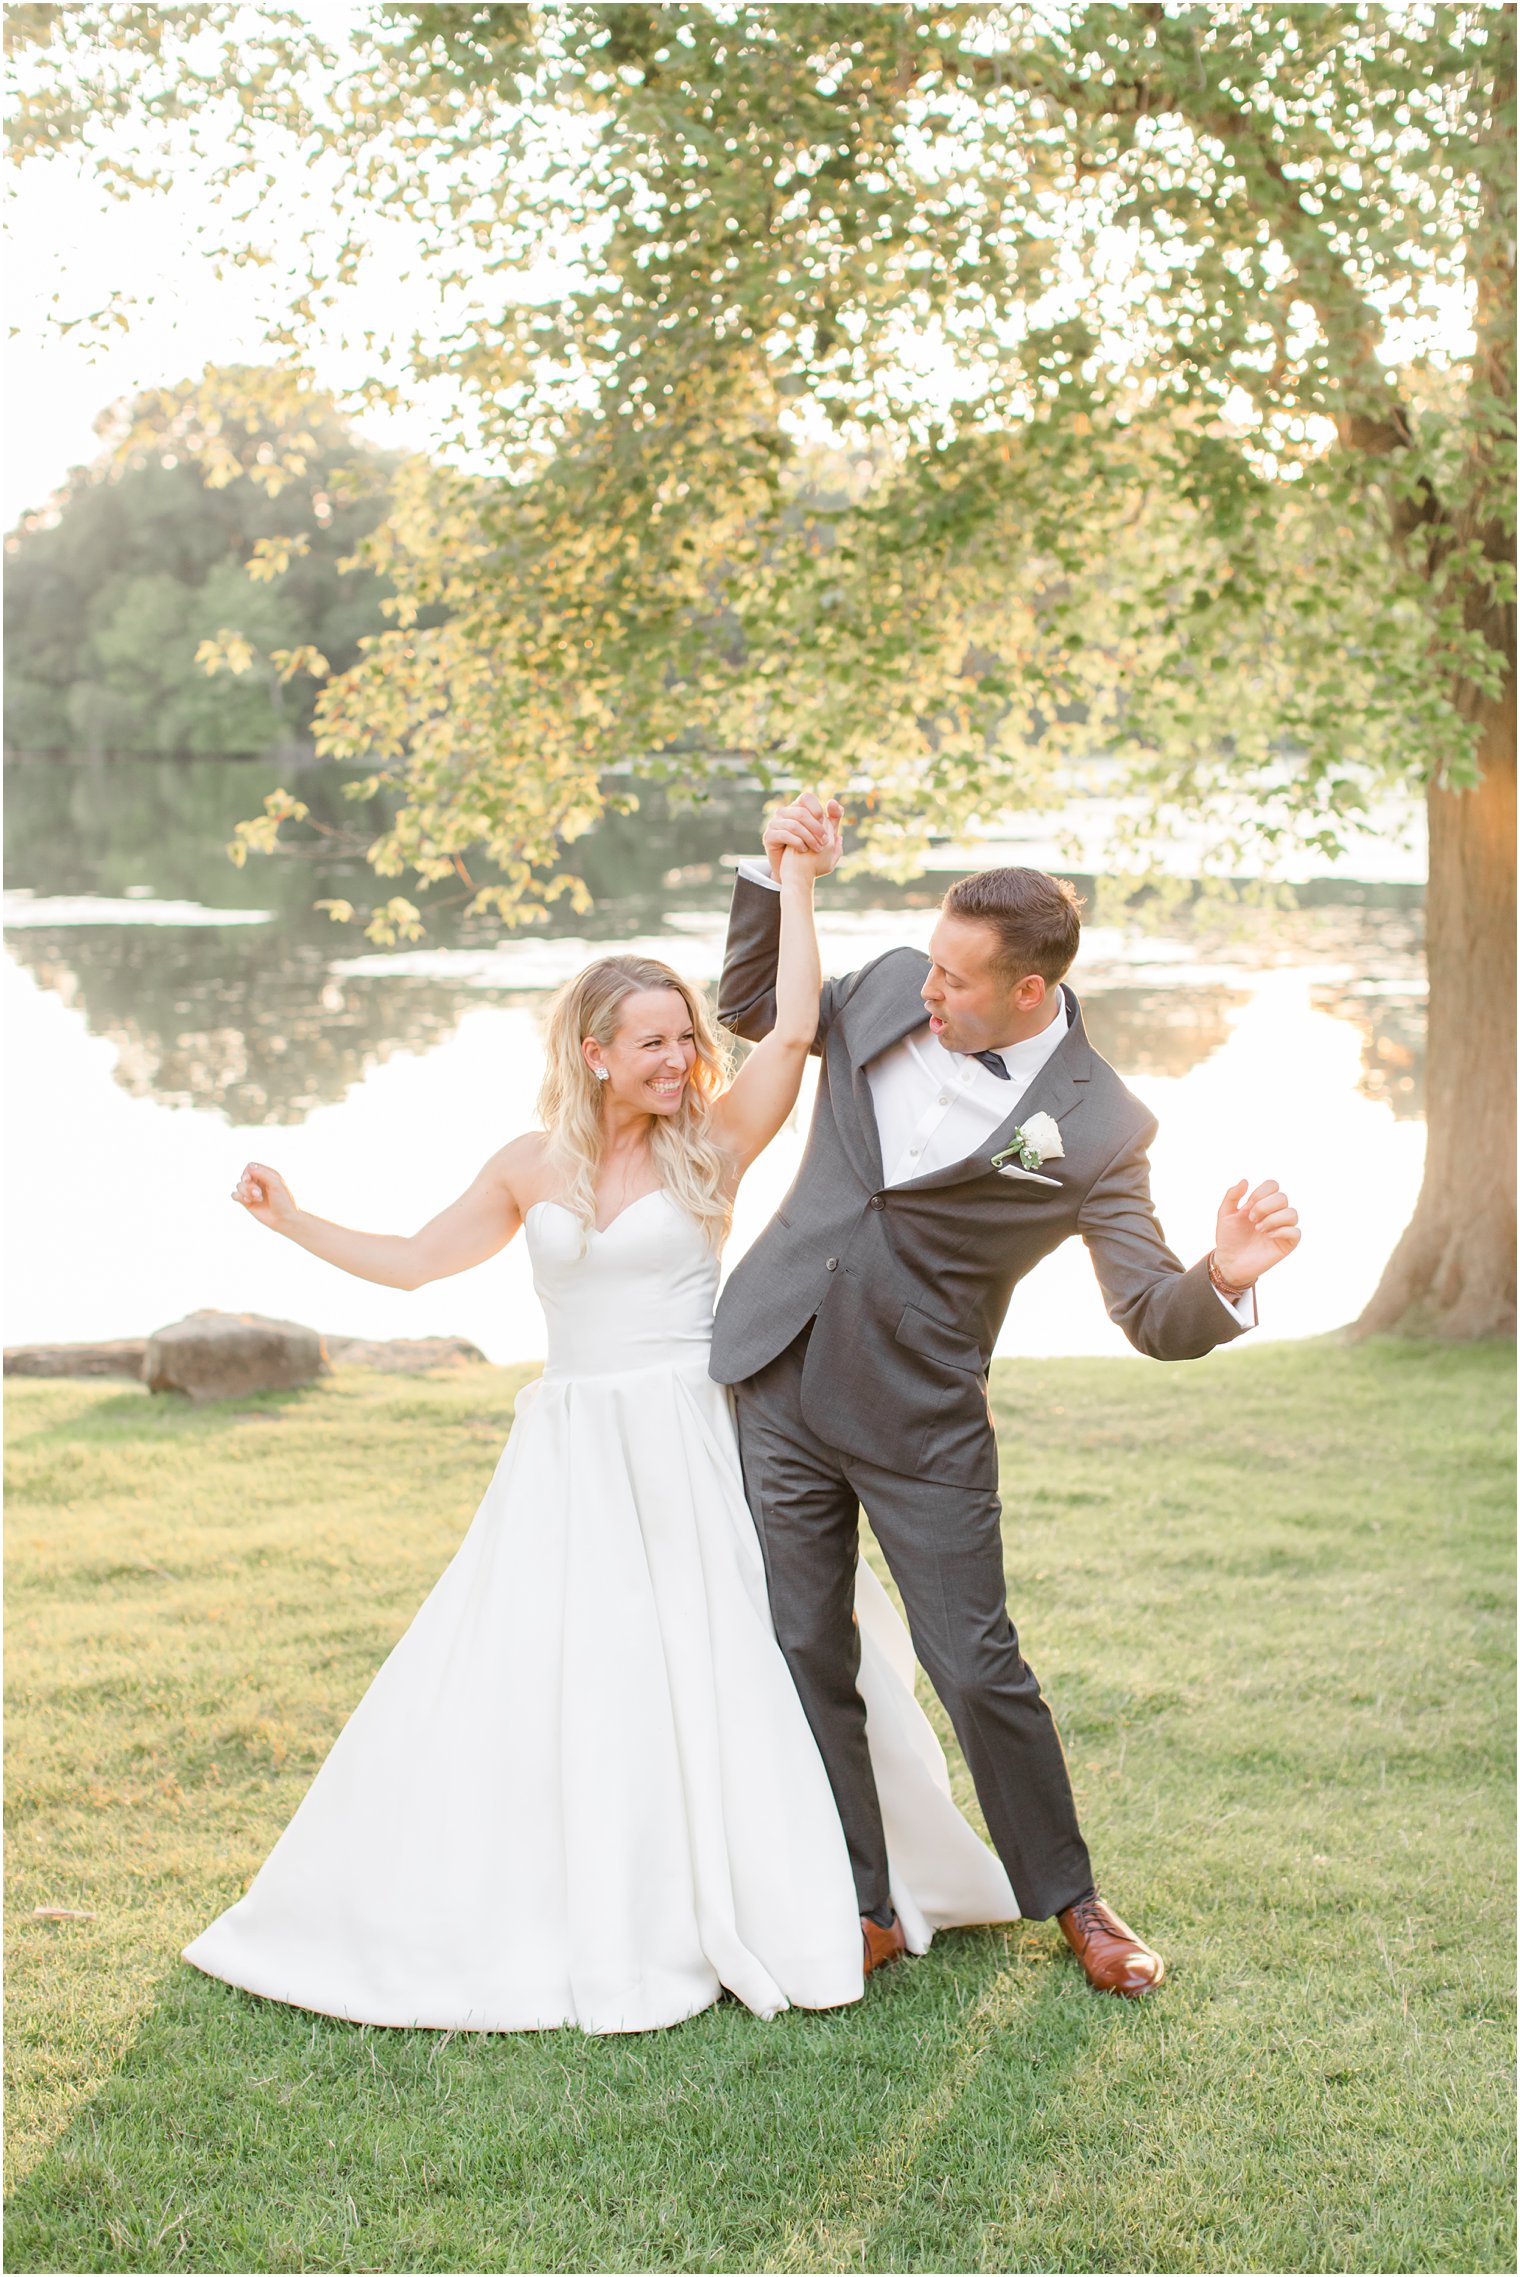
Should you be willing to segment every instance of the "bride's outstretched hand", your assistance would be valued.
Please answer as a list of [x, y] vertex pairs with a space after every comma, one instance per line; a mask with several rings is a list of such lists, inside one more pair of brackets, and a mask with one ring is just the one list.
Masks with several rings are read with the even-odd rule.
[[232, 1190], [232, 1197], [262, 1223], [276, 1230], [282, 1230], [296, 1214], [296, 1206], [288, 1187], [279, 1173], [265, 1164], [250, 1162], [244, 1167], [237, 1184]]

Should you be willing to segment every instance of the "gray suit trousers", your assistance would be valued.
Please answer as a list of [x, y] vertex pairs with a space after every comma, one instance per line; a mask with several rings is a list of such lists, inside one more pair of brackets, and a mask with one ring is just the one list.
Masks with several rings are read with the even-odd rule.
[[862, 1912], [881, 1912], [890, 1904], [886, 1851], [857, 1682], [860, 1646], [852, 1610], [860, 1509], [863, 1505], [903, 1599], [917, 1658], [947, 1709], [972, 1774], [987, 1826], [1026, 1918], [1049, 1918], [1086, 1892], [1094, 1881], [1056, 1724], [1020, 1648], [1007, 1610], [998, 1499], [994, 1491], [899, 1474], [824, 1444], [803, 1419], [799, 1392], [807, 1331], [767, 1366], [734, 1387], [745, 1488], [762, 1542], [776, 1632], [829, 1774], [847, 1840]]

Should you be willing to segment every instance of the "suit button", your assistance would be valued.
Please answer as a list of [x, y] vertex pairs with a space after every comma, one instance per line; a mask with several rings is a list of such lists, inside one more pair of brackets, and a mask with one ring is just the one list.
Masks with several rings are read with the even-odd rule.
[[836, 1270], [839, 1262], [837, 1258], [833, 1257], [826, 1260], [826, 1270], [832, 1271]]
[[885, 1207], [883, 1196], [876, 1195], [871, 1197], [869, 1206], [873, 1209], [877, 1210], [881, 1210]]

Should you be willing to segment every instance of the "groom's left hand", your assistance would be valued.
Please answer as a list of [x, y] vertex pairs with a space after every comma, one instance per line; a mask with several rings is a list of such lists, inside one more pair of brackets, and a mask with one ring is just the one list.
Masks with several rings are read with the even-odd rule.
[[1266, 1271], [1290, 1254], [1302, 1238], [1297, 1214], [1276, 1182], [1268, 1180], [1247, 1194], [1247, 1181], [1241, 1179], [1227, 1191], [1219, 1210], [1216, 1227], [1215, 1257], [1220, 1274], [1234, 1287], [1248, 1288]]

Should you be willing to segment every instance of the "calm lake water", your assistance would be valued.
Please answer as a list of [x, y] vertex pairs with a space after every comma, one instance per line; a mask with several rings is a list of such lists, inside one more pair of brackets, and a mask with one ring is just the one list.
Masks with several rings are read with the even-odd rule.
[[[657, 792], [576, 849], [598, 902], [593, 916], [517, 937], [465, 921], [445, 897], [429, 907], [426, 944], [382, 953], [312, 909], [323, 895], [363, 899], [371, 884], [357, 851], [379, 821], [341, 798], [333, 769], [306, 776], [298, 788], [331, 832], [317, 850], [232, 869], [222, 848], [282, 772], [256, 762], [23, 762], [6, 768], [6, 1342], [140, 1335], [199, 1306], [259, 1310], [357, 1336], [464, 1334], [499, 1361], [541, 1357], [544, 1342], [522, 1242], [477, 1271], [407, 1294], [353, 1281], [264, 1232], [227, 1198], [246, 1158], [270, 1160], [319, 1214], [381, 1230], [409, 1231], [459, 1191], [501, 1141], [530, 1125], [540, 1070], [539, 1022], [548, 991], [608, 943], [639, 944], [703, 983], [717, 979], [733, 855], [756, 846], [763, 801], [741, 792], [675, 815]], [[893, 942], [924, 943], [948, 879], [993, 860], [1032, 861], [1075, 877], [1089, 904], [1083, 953], [1072, 975], [1094, 1042], [1160, 1118], [1153, 1187], [1169, 1240], [1189, 1260], [1209, 1246], [1218, 1197], [1234, 1178], [1277, 1176], [1301, 1209], [1305, 1244], [1262, 1290], [1262, 1336], [1317, 1334], [1356, 1316], [1413, 1205], [1423, 1158], [1422, 852], [1416, 835], [1391, 836], [1296, 886], [1294, 907], [1210, 917], [1196, 908], [1143, 927], [1097, 879], [1064, 862], [1048, 821], [1025, 815], [969, 846], [938, 846], [912, 886], [832, 879], [819, 892], [826, 970], [846, 971]], [[1023, 1284], [998, 1349], [1006, 1353], [1129, 1352], [1107, 1319], [1081, 1244], [1070, 1243]], [[811, 1097], [745, 1181], [729, 1261], [741, 1255], [792, 1178]]]

